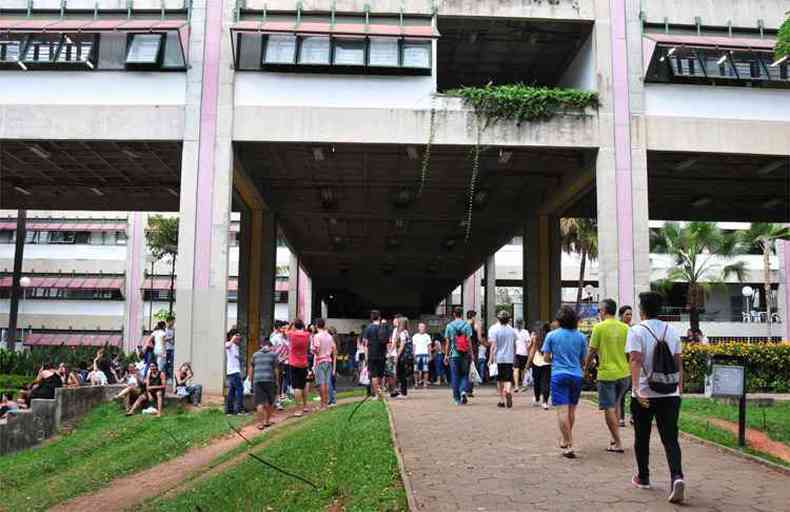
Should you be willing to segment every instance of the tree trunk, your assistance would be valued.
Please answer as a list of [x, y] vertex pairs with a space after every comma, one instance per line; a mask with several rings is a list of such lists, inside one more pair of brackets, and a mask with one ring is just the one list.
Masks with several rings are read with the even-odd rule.
[[696, 284], [689, 284], [688, 289], [688, 294], [687, 307], [689, 312], [690, 328], [695, 331], [700, 331], [700, 320], [701, 312], [704, 306], [704, 295], [701, 288]]
[[170, 289], [168, 299], [169, 303], [168, 308], [168, 313], [169, 319], [173, 317], [174, 290], [175, 269], [176, 261], [176, 257], [174, 254], [171, 259]]
[[10, 302], [9, 321], [7, 335], [7, 347], [10, 351], [14, 351], [16, 341], [19, 300], [21, 290], [20, 283], [24, 250], [24, 246], [26, 235], [26, 210], [21, 209], [17, 211], [16, 240]]
[[690, 328], [696, 332], [698, 332], [700, 327], [700, 309], [695, 305], [691, 305], [689, 308]]
[[772, 298], [770, 272], [770, 253], [771, 245], [769, 241], [764, 241], [763, 244], [764, 281], [765, 293], [765, 299], [767, 315], [766, 319], [767, 325], [767, 334], [768, 342], [770, 342], [772, 337], [772, 320], [771, 316], [772, 312]]
[[586, 268], [587, 251], [586, 247], [583, 248], [581, 253], [580, 272], [578, 285], [577, 296], [577, 307], [582, 301], [582, 294], [584, 286], [585, 266]]

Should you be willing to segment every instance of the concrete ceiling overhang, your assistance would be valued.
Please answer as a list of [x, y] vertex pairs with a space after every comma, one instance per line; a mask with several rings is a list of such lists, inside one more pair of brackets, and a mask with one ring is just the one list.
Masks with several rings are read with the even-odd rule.
[[179, 209], [178, 197], [180, 182], [182, 147], [181, 141], [91, 141], [69, 140], [0, 140], [0, 202], [3, 208], [15, 209], [100, 210], [174, 211]]
[[466, 235], [472, 166], [469, 146], [434, 146], [421, 193], [422, 158], [425, 147], [375, 144], [237, 143], [238, 159], [275, 214], [286, 236], [313, 279], [315, 289], [348, 290], [379, 306], [418, 306], [427, 311], [484, 262], [485, 258], [522, 230], [525, 216], [536, 209], [566, 173], [582, 168], [589, 159], [584, 150], [545, 148], [483, 148], [473, 203], [471, 236], [467, 242]]
[[438, 41], [437, 54], [437, 77], [439, 90], [464, 86], [480, 86], [491, 82], [498, 84], [522, 82], [539, 85], [556, 85], [561, 76], [591, 33], [593, 23], [577, 21], [527, 20], [474, 17], [453, 17], [439, 16], [438, 29], [442, 36]]

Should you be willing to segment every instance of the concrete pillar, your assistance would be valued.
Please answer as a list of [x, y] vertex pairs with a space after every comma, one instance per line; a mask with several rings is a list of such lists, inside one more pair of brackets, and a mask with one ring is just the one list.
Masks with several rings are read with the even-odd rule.
[[555, 216], [540, 215], [528, 217], [525, 226], [523, 252], [523, 289], [525, 321], [530, 325], [537, 321], [550, 321], [554, 316], [561, 303], [561, 256], [559, 218]]
[[296, 319], [298, 315], [298, 296], [299, 266], [298, 259], [292, 249], [291, 249], [289, 261], [289, 278], [288, 301], [288, 313], [289, 321], [292, 321]]
[[276, 262], [277, 240], [277, 225], [275, 215], [270, 211], [263, 211], [262, 228], [260, 243], [262, 256], [261, 261], [261, 285], [260, 334], [267, 337], [272, 331], [274, 326], [275, 304], [275, 287], [277, 268]]
[[301, 319], [307, 326], [312, 320], [313, 303], [312, 284], [311, 279], [300, 263], [298, 266], [298, 277], [297, 288], [298, 292], [297, 301], [297, 313], [296, 317]]
[[484, 297], [485, 312], [483, 321], [485, 326], [491, 326], [495, 320], [496, 310], [496, 260], [495, 253], [488, 256], [485, 263], [485, 286]]
[[177, 265], [178, 284], [176, 350], [176, 364], [189, 360], [194, 368], [196, 382], [202, 384], [206, 393], [222, 393], [224, 378], [223, 341], [225, 337], [228, 265], [228, 234], [230, 222], [233, 160], [231, 134], [234, 95], [232, 53], [227, 30], [233, 18], [233, 2], [196, 0], [192, 3], [189, 61], [187, 80], [180, 197], [179, 255]]
[[139, 212], [133, 212], [129, 214], [128, 223], [127, 252], [125, 274], [125, 301], [124, 324], [123, 332], [124, 336], [123, 347], [125, 351], [135, 350], [141, 339], [143, 310], [144, 303], [142, 291], [145, 268], [145, 236], [146, 216]]
[[594, 30], [597, 73], [602, 106], [599, 111], [601, 142], [596, 161], [597, 212], [599, 235], [599, 284], [601, 296], [614, 298], [620, 304], [634, 304], [636, 293], [649, 289], [650, 277], [646, 147], [644, 137], [644, 99], [641, 45], [642, 32], [638, 2], [610, 2], [606, 0], [596, 0], [596, 22]]
[[777, 310], [782, 323], [775, 326], [773, 336], [782, 336], [782, 340], [790, 340], [790, 241], [777, 241], [777, 250], [779, 258], [779, 284], [777, 292]]
[[462, 297], [464, 312], [471, 310], [477, 311], [478, 318], [480, 318], [482, 310], [480, 300], [480, 291], [482, 279], [482, 273], [481, 269], [478, 269], [463, 281], [462, 288]]

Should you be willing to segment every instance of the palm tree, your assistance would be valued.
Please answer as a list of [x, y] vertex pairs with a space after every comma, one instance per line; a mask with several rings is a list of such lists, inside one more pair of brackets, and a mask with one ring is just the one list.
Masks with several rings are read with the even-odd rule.
[[707, 222], [691, 222], [686, 224], [668, 223], [662, 228], [651, 232], [651, 251], [668, 253], [673, 259], [673, 266], [668, 269], [665, 279], [659, 284], [663, 288], [668, 288], [677, 282], [684, 282], [688, 284], [687, 308], [692, 329], [699, 330], [700, 316], [704, 309], [705, 295], [709, 293], [712, 287], [722, 284], [730, 275], [735, 275], [740, 282], [744, 278], [744, 263], [739, 261], [723, 266], [717, 258], [731, 258], [740, 253], [740, 245], [736, 235], [721, 231], [715, 223]]
[[581, 259], [580, 264], [580, 269], [577, 293], [577, 305], [581, 303], [582, 299], [582, 292], [584, 288], [586, 264], [588, 259], [592, 261], [598, 258], [598, 239], [597, 224], [595, 219], [571, 218], [564, 218], [560, 220], [561, 240], [561, 246], [563, 251], [570, 254], [575, 253], [579, 254]]
[[753, 223], [748, 230], [739, 232], [738, 237], [740, 241], [747, 249], [756, 248], [760, 250], [763, 254], [764, 274], [764, 293], [766, 302], [767, 320], [767, 331], [768, 339], [770, 342], [772, 335], [772, 320], [773, 294], [771, 288], [770, 261], [771, 255], [776, 253], [776, 240], [790, 240], [790, 228], [775, 224], [767, 223]]
[[168, 317], [173, 318], [173, 312], [174, 289], [176, 260], [178, 253], [178, 241], [179, 221], [179, 217], [166, 217], [159, 215], [154, 215], [148, 218], [148, 228], [145, 233], [146, 240], [149, 250], [156, 260], [160, 260], [163, 258], [169, 258], [171, 267], [170, 276], [170, 288], [168, 300]]

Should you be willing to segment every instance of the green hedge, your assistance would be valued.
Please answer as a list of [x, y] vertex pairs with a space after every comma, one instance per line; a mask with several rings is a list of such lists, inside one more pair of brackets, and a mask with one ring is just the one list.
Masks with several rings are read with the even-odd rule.
[[708, 359], [714, 355], [730, 355], [743, 357], [747, 363], [747, 392], [770, 392], [781, 393], [790, 392], [790, 343], [777, 344], [728, 342], [719, 344], [706, 345], [698, 344], [687, 344], [684, 348], [684, 362], [685, 386], [686, 392], [701, 392], [704, 388], [704, 379], [707, 368]]
[[0, 375], [0, 389], [4, 390], [8, 390], [21, 389], [25, 385], [30, 383], [34, 380], [32, 376], [22, 375]]
[[[52, 363], [54, 366], [64, 362], [68, 368], [87, 368], [92, 362], [97, 352], [98, 347], [74, 347], [59, 346], [55, 347], [35, 347], [28, 351], [16, 352], [0, 349], [0, 376], [9, 374], [35, 376], [44, 363]], [[105, 357], [114, 357], [119, 354], [121, 355], [121, 365], [138, 360], [135, 354], [123, 354], [119, 348], [107, 346], [105, 350]]]

